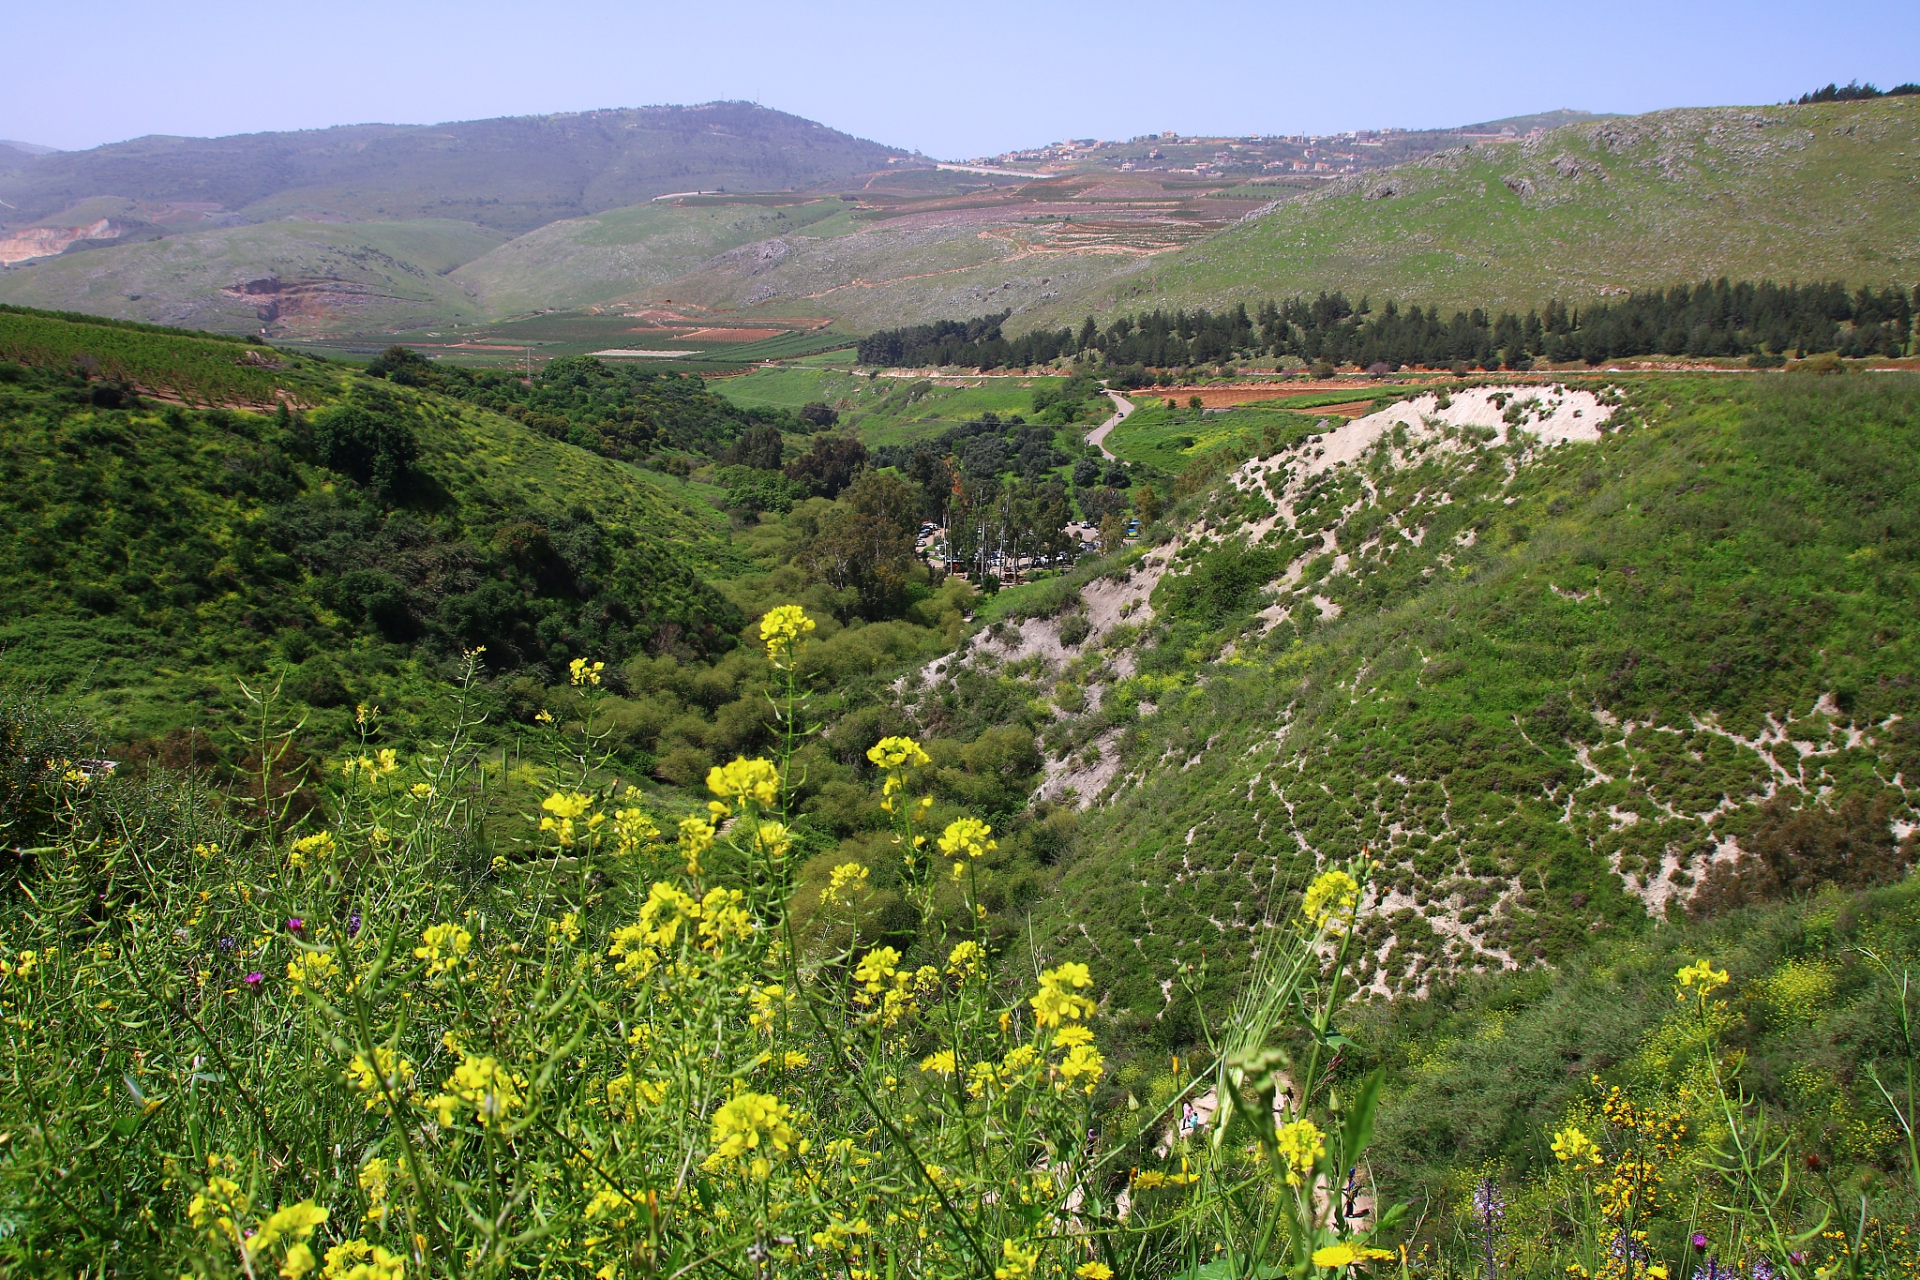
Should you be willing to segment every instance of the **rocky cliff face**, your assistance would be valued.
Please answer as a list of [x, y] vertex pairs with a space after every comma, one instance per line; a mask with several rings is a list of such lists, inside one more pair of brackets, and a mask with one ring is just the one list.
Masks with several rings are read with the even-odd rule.
[[71, 244], [84, 240], [116, 239], [120, 233], [108, 219], [100, 219], [87, 225], [63, 227], [30, 227], [0, 234], [0, 266], [61, 253]]

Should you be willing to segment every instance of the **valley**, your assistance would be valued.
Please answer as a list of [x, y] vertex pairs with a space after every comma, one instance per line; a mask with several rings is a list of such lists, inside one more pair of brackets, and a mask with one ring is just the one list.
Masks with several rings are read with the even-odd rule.
[[1075, 140], [944, 162], [746, 103], [121, 143], [80, 153], [0, 148], [0, 1073], [0, 1272], [67, 1277], [781, 1276], [1249, 1280], [1328, 1277], [1830, 1280], [1920, 1275], [1920, 1038], [1920, 654], [1920, 267], [1920, 93], [1617, 116], [1561, 111], [1448, 130]]

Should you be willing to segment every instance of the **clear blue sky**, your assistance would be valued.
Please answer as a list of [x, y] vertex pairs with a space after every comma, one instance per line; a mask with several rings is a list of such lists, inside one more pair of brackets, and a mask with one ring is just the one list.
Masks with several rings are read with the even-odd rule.
[[0, 137], [74, 149], [150, 133], [213, 135], [360, 122], [424, 122], [729, 98], [750, 99], [886, 143], [955, 159], [1068, 137], [1124, 137], [1170, 129], [1185, 133], [1332, 132], [1353, 128], [1458, 124], [1560, 107], [1633, 112], [1679, 105], [1776, 102], [1834, 80], [1920, 81], [1920, 5], [1913, 0], [1856, 0], [1837, 8], [1784, 0], [1575, 3], [1255, 3], [1215, 0], [852, 4], [835, 0], [468, 3], [97, 0], [11, 5], [0, 63]]

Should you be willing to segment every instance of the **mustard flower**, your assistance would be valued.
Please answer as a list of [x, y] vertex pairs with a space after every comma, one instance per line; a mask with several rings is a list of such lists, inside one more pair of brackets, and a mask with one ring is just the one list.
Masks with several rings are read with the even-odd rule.
[[601, 682], [601, 674], [605, 667], [604, 662], [591, 662], [583, 658], [574, 658], [569, 664], [571, 684], [576, 687], [585, 686], [599, 686]]
[[708, 774], [707, 785], [712, 792], [726, 802], [753, 800], [765, 808], [777, 804], [781, 779], [777, 768], [768, 760], [737, 758], [727, 765], [714, 767]]
[[1097, 1004], [1089, 998], [1075, 994], [1073, 990], [1091, 986], [1091, 978], [1087, 965], [1075, 962], [1067, 962], [1053, 969], [1043, 971], [1040, 976], [1040, 990], [1029, 1002], [1035, 1013], [1037, 1024], [1043, 1028], [1059, 1027], [1064, 1021], [1085, 1019], [1097, 1010]]
[[331, 954], [321, 951], [304, 951], [295, 956], [287, 965], [287, 975], [296, 990], [321, 986], [341, 972], [339, 965]]
[[454, 970], [464, 961], [471, 949], [472, 935], [460, 926], [448, 923], [440, 923], [428, 927], [422, 934], [422, 945], [414, 949], [413, 956], [428, 962], [426, 971], [429, 977], [435, 977]]
[[953, 1050], [949, 1049], [930, 1054], [920, 1062], [919, 1069], [924, 1073], [950, 1076], [956, 1071], [956, 1057]]
[[1059, 1066], [1060, 1075], [1069, 1086], [1077, 1086], [1080, 1080], [1085, 1079], [1084, 1091], [1089, 1095], [1093, 1093], [1104, 1071], [1104, 1058], [1092, 1044], [1075, 1044]]
[[755, 1178], [765, 1180], [771, 1169], [770, 1153], [783, 1157], [795, 1152], [804, 1154], [805, 1146], [791, 1122], [791, 1107], [774, 1096], [743, 1090], [716, 1110], [711, 1125], [710, 1137], [713, 1149], [702, 1166], [711, 1173], [729, 1162], [741, 1162]]
[[853, 903], [856, 889], [864, 887], [869, 877], [869, 869], [856, 861], [836, 865], [832, 870], [830, 883], [823, 896], [827, 901], [849, 906]]
[[1278, 1149], [1285, 1166], [1285, 1180], [1289, 1186], [1302, 1186], [1311, 1174], [1315, 1161], [1325, 1155], [1324, 1134], [1309, 1120], [1303, 1119], [1291, 1122], [1281, 1127], [1277, 1136]]
[[995, 1280], [1022, 1280], [1033, 1275], [1039, 1258], [1039, 1251], [1037, 1247], [1028, 1246], [1010, 1239], [1003, 1239], [1002, 1249], [1003, 1263], [994, 1270]]
[[1586, 1163], [1598, 1166], [1605, 1162], [1597, 1144], [1577, 1127], [1570, 1126], [1553, 1135], [1551, 1147], [1556, 1159], [1577, 1168]]
[[425, 1103], [428, 1109], [437, 1113], [440, 1127], [450, 1127], [456, 1114], [469, 1107], [481, 1125], [486, 1128], [506, 1123], [515, 1111], [525, 1105], [524, 1091], [528, 1083], [524, 1077], [509, 1071], [491, 1056], [479, 1057], [468, 1054], [442, 1086], [444, 1092]]
[[661, 833], [658, 827], [649, 815], [636, 806], [615, 811], [614, 820], [618, 854], [622, 856], [629, 856], [659, 841]]
[[1325, 927], [1333, 917], [1348, 917], [1359, 901], [1359, 884], [1347, 871], [1335, 869], [1323, 873], [1315, 879], [1305, 894], [1302, 905], [1302, 913], [1316, 928]]
[[774, 607], [763, 616], [760, 626], [760, 636], [767, 649], [770, 662], [778, 669], [786, 669], [791, 666], [799, 638], [816, 629], [816, 622], [807, 616], [800, 605], [789, 604]]
[[348, 1079], [356, 1090], [365, 1094], [364, 1107], [369, 1111], [385, 1104], [387, 1093], [404, 1096], [407, 1092], [415, 1073], [414, 1065], [393, 1050], [383, 1046], [376, 1046], [371, 1063], [363, 1054], [355, 1053], [347, 1071]]
[[979, 943], [970, 940], [961, 942], [951, 949], [947, 964], [947, 975], [964, 980], [978, 975], [984, 968], [985, 952]]
[[370, 1245], [362, 1239], [352, 1239], [333, 1246], [327, 1250], [324, 1280], [404, 1280], [404, 1258], [376, 1245]]
[[892, 770], [909, 767], [918, 768], [931, 764], [931, 759], [916, 741], [910, 738], [897, 736], [884, 737], [866, 752], [868, 760], [884, 769]]
[[988, 852], [997, 849], [997, 843], [989, 839], [991, 827], [977, 819], [970, 817], [963, 817], [949, 824], [936, 844], [944, 855], [955, 858], [964, 856], [970, 859], [978, 859]]
[[1698, 997], [1704, 1000], [1715, 990], [1729, 982], [1731, 976], [1725, 971], [1715, 970], [1709, 962], [1703, 959], [1676, 971], [1677, 988], [1676, 999], [1684, 1003], [1688, 998], [1690, 990], [1695, 990]]

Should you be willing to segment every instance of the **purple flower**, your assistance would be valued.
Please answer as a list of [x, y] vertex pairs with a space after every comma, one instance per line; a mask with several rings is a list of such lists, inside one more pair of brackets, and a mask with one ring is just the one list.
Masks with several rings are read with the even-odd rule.
[[261, 972], [251, 972], [245, 976], [244, 981], [250, 989], [258, 989], [263, 983], [265, 979], [265, 975]]
[[1790, 1262], [1795, 1265], [1800, 1265], [1804, 1263], [1806, 1259], [1805, 1253], [1801, 1251], [1792, 1251], [1789, 1256]]
[[[1722, 1267], [1716, 1257], [1710, 1256], [1705, 1266], [1696, 1269], [1693, 1280], [1738, 1280], [1737, 1269], [1730, 1265]], [[1696, 1235], [1695, 1239], [1703, 1239], [1703, 1237]]]
[[1759, 1256], [1754, 1259], [1749, 1268], [1749, 1273], [1751, 1280], [1778, 1280], [1778, 1273], [1769, 1260], [1764, 1256]]
[[222, 951], [233, 951], [235, 944], [235, 939], [229, 936], [219, 938], [217, 944], [218, 948]]
[[1704, 1249], [1708, 1243], [1708, 1239], [1704, 1233], [1695, 1232], [1691, 1238], [1691, 1243], [1695, 1249]]
[[1503, 1220], [1506, 1210], [1506, 1204], [1494, 1180], [1490, 1178], [1483, 1180], [1476, 1188], [1473, 1194], [1474, 1211], [1483, 1224], [1490, 1226]]
[[296, 917], [287, 919], [287, 927], [290, 932], [298, 933], [302, 931], [304, 927], [304, 922], [302, 918]]
[[350, 914], [347, 924], [347, 933], [349, 937], [355, 937], [362, 927], [362, 917], [357, 911]]

